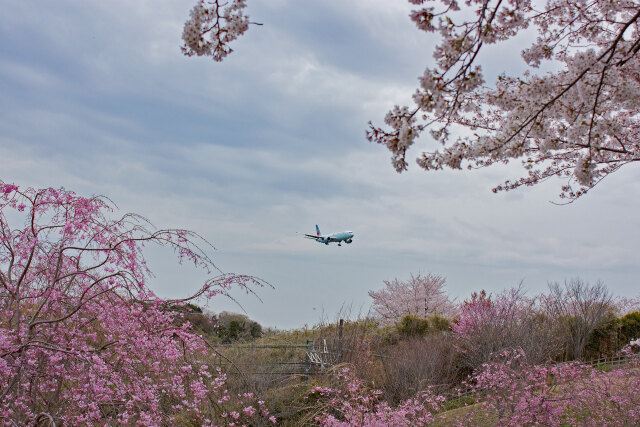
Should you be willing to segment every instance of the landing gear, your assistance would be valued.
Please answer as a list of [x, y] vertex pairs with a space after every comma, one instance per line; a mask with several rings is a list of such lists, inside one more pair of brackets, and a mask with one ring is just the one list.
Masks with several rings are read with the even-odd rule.
[[341, 246], [341, 243], [338, 243], [338, 246]]

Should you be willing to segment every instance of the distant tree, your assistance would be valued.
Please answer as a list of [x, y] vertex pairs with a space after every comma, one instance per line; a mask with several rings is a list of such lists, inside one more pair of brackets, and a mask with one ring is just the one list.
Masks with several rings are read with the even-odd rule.
[[613, 301], [615, 311], [619, 316], [623, 316], [630, 313], [635, 312], [640, 312], [640, 297], [616, 296]]
[[543, 297], [549, 315], [564, 320], [565, 335], [568, 343], [567, 355], [571, 360], [580, 358], [591, 334], [614, 311], [613, 298], [604, 283], [600, 281], [593, 285], [576, 278], [565, 282], [563, 287], [557, 283], [549, 283], [549, 293]]
[[[179, 229], [156, 229], [143, 217], [130, 213], [116, 217], [113, 204], [104, 197], [82, 197], [64, 189], [24, 189], [0, 181], [0, 343], [0, 421], [6, 425], [34, 425], [48, 420], [58, 425], [135, 424], [142, 425], [181, 425], [176, 417], [185, 416], [194, 424], [224, 423], [223, 410], [237, 400], [224, 387], [225, 375], [212, 367], [206, 342], [193, 332], [188, 322], [174, 322], [185, 312], [170, 309], [200, 297], [206, 299], [225, 293], [233, 285], [245, 288], [263, 284], [255, 278], [239, 275], [221, 275], [208, 280], [194, 295], [180, 300], [161, 300], [148, 286], [149, 270], [142, 252], [143, 246], [152, 244], [173, 248], [179, 260], [191, 262], [209, 272], [218, 271], [205, 251], [206, 241], [193, 232]], [[257, 421], [254, 412], [238, 415], [240, 423], [255, 425]]]
[[385, 287], [379, 291], [369, 291], [369, 295], [373, 300], [373, 308], [385, 324], [392, 324], [406, 315], [412, 315], [422, 317], [427, 317], [433, 314], [441, 314], [450, 315], [454, 309], [454, 305], [444, 290], [446, 279], [441, 276], [429, 273], [425, 276], [420, 274], [416, 276], [411, 275], [410, 280], [402, 281], [395, 279], [391, 281], [384, 281]]
[[428, 317], [422, 317], [410, 314], [406, 314], [396, 324], [396, 329], [401, 335], [406, 337], [411, 336], [423, 336], [430, 333], [449, 332], [451, 329], [451, 321], [447, 318], [435, 314]]
[[620, 319], [620, 339], [624, 344], [628, 344], [631, 341], [640, 338], [640, 312], [635, 311], [627, 314]]
[[216, 333], [223, 343], [230, 343], [236, 341], [244, 341], [262, 337], [262, 326], [257, 322], [250, 319], [245, 315], [237, 313], [233, 313], [224, 311], [219, 314], [214, 316], [213, 321], [215, 325]]

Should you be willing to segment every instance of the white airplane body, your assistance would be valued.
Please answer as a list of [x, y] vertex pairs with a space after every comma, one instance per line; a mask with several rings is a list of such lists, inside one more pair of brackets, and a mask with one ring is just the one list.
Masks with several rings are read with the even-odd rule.
[[304, 236], [308, 238], [313, 239], [318, 242], [327, 245], [331, 242], [337, 242], [339, 247], [343, 241], [348, 244], [352, 243], [354, 235], [353, 231], [347, 231], [325, 235], [321, 235], [318, 225], [316, 225], [316, 235], [305, 234]]

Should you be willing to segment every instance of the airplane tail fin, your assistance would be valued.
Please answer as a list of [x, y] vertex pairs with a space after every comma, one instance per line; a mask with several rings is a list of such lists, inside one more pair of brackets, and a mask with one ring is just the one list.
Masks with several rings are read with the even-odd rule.
[[320, 236], [320, 231], [318, 226], [316, 223], [316, 228], [317, 236]]

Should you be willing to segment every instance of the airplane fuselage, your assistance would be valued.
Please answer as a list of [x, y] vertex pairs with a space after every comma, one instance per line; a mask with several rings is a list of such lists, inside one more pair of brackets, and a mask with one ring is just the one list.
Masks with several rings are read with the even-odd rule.
[[317, 232], [316, 235], [305, 234], [305, 237], [312, 239], [320, 243], [327, 245], [332, 242], [337, 242], [339, 247], [343, 241], [348, 244], [352, 243], [354, 235], [353, 231], [345, 231], [337, 233], [329, 234], [325, 235], [321, 235], [318, 227], [316, 224], [316, 228]]
[[339, 244], [343, 241], [348, 244], [352, 242], [352, 238], [354, 237], [354, 233], [350, 231], [344, 231], [344, 232], [329, 234], [331, 235], [319, 236], [316, 239], [316, 241], [327, 244], [331, 242], [336, 242]]

